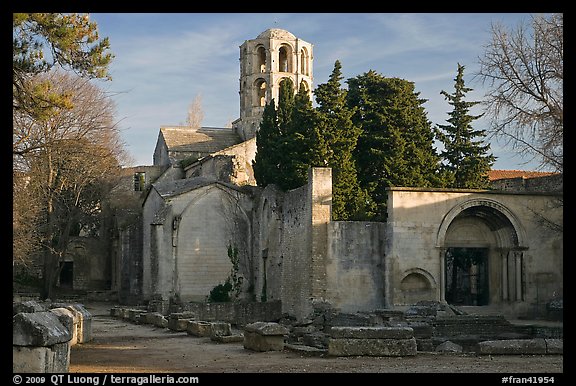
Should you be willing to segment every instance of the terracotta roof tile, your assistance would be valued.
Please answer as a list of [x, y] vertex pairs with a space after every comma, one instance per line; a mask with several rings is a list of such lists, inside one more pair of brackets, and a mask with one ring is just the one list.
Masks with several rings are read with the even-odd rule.
[[532, 178], [543, 177], [557, 174], [559, 173], [549, 172], [528, 171], [520, 170], [492, 170], [488, 172], [489, 181], [493, 181], [502, 179], [519, 178]]

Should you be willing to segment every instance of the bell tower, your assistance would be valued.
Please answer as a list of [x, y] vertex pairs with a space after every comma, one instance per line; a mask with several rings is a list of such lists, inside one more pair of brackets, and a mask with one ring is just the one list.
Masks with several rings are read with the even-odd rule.
[[279, 85], [284, 78], [292, 78], [296, 92], [303, 80], [304, 85], [311, 96], [313, 78], [312, 73], [313, 53], [311, 44], [296, 37], [288, 31], [274, 28], [263, 32], [255, 39], [245, 41], [240, 47], [240, 118], [233, 123], [234, 128], [244, 141], [255, 137], [260, 124], [265, 105], [272, 99], [278, 102]]

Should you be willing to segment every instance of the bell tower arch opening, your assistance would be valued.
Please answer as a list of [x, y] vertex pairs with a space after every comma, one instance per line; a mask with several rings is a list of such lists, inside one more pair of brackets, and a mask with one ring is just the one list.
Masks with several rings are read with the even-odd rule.
[[266, 67], [267, 61], [266, 54], [266, 50], [263, 46], [259, 46], [257, 49], [257, 72], [264, 73], [266, 72]]
[[279, 61], [278, 59], [279, 67], [279, 72], [292, 72], [292, 51], [290, 46], [286, 44], [283, 44], [279, 49]]

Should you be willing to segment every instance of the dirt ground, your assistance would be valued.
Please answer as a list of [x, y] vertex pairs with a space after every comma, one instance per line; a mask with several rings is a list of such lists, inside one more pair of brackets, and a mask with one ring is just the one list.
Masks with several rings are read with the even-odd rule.
[[72, 346], [70, 358], [70, 373], [77, 373], [251, 373], [479, 373], [497, 373], [514, 374], [537, 373], [563, 373], [563, 355], [478, 356], [473, 354], [449, 354], [419, 353], [413, 357], [328, 357], [308, 356], [286, 349], [281, 352], [254, 352], [244, 349], [242, 343], [216, 343], [207, 338], [200, 338], [148, 325], [136, 325], [109, 316], [109, 309], [114, 305], [103, 303], [93, 304], [85, 303], [86, 308], [92, 315], [93, 342]]

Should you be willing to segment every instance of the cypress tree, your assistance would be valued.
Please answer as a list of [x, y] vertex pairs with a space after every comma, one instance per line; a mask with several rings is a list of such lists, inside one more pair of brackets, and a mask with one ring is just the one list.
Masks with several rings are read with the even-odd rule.
[[279, 154], [277, 150], [280, 146], [280, 142], [278, 125], [278, 121], [274, 98], [265, 107], [263, 112], [262, 121], [256, 136], [257, 151], [253, 163], [253, 169], [257, 185], [263, 187], [275, 182], [275, 178], [279, 175], [280, 171], [279, 167], [280, 163]]
[[318, 133], [320, 137], [315, 162], [315, 166], [327, 166], [332, 168], [333, 178], [332, 216], [334, 220], [345, 220], [360, 219], [365, 216], [365, 194], [359, 186], [355, 162], [352, 153], [356, 146], [361, 129], [352, 122], [354, 109], [349, 108], [346, 102], [347, 91], [340, 86], [343, 78], [341, 70], [341, 63], [337, 60], [327, 83], [318, 85], [315, 91], [316, 101], [318, 105], [317, 110], [319, 116]]
[[279, 185], [285, 190], [297, 188], [307, 183], [308, 169], [313, 164], [313, 160], [318, 152], [318, 140], [316, 112], [313, 108], [307, 91], [301, 82], [299, 90], [291, 102], [291, 109], [282, 147], [281, 152], [286, 156], [283, 165], [284, 167]]
[[360, 186], [367, 190], [370, 203], [377, 208], [373, 220], [386, 220], [387, 187], [401, 186], [408, 187], [436, 187], [442, 184], [438, 171], [440, 158], [433, 147], [434, 133], [422, 104], [427, 100], [419, 98], [419, 93], [414, 91], [414, 83], [398, 78], [387, 78], [371, 70], [364, 74], [348, 80], [349, 88], [347, 101], [349, 106], [358, 107], [352, 119], [362, 130], [354, 154], [357, 163]]
[[484, 142], [486, 135], [485, 130], [474, 130], [471, 123], [483, 115], [469, 115], [471, 108], [481, 102], [465, 102], [465, 95], [473, 89], [465, 86], [463, 75], [465, 66], [458, 64], [458, 72], [455, 81], [453, 95], [441, 90], [441, 94], [454, 109], [449, 113], [448, 125], [438, 125], [436, 129], [436, 137], [445, 145], [441, 155], [445, 161], [441, 168], [448, 175], [448, 187], [459, 188], [476, 188], [480, 189], [489, 187], [488, 172], [496, 159], [492, 154], [488, 154], [491, 146]]

